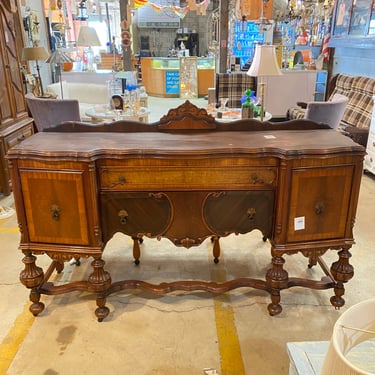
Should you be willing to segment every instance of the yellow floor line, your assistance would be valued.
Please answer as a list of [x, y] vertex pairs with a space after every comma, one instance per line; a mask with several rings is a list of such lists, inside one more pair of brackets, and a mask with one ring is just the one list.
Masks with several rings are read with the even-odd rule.
[[216, 326], [221, 360], [221, 368], [220, 375], [245, 375], [241, 351], [234, 319], [234, 314], [233, 309], [230, 305], [230, 297], [226, 295], [215, 297], [214, 302]]
[[0, 228], [0, 233], [15, 233], [19, 232], [19, 228], [17, 227], [10, 227], [8, 228]]
[[[219, 372], [220, 375], [245, 375], [245, 373], [241, 351], [239, 340], [235, 324], [234, 312], [231, 304], [231, 300], [229, 294], [223, 294], [214, 297], [214, 305], [216, 326], [221, 364], [221, 369]], [[217, 282], [222, 282], [226, 281], [226, 272], [222, 268], [218, 273], [216, 269], [211, 257], [208, 261], [212, 262], [211, 271], [211, 279]], [[223, 255], [221, 255], [220, 260], [221, 265], [224, 262]]]
[[36, 318], [30, 313], [29, 308], [30, 304], [28, 302], [24, 308], [23, 312], [17, 317], [12, 327], [4, 339], [0, 346], [0, 375], [5, 375], [18, 351], [20, 346], [24, 340], [27, 335], [29, 330], [33, 323]]

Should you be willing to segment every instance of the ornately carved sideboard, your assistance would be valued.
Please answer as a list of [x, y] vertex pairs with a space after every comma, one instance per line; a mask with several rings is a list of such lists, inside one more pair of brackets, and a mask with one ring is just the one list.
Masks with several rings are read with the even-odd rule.
[[[110, 313], [105, 301], [109, 294], [128, 288], [140, 288], [157, 293], [167, 293], [174, 290], [204, 290], [219, 294], [238, 287], [252, 287], [270, 292], [269, 314], [274, 315], [281, 313], [280, 290], [296, 286], [318, 289], [333, 289], [332, 305], [338, 308], [344, 304], [344, 284], [353, 277], [349, 251], [354, 243], [353, 232], [362, 171], [364, 148], [341, 134], [324, 126], [301, 120], [275, 124], [246, 120], [230, 123], [218, 123], [204, 111], [187, 102], [154, 124], [120, 123], [92, 126], [76, 123], [69, 123], [48, 132], [36, 134], [10, 150], [8, 156], [21, 237], [20, 248], [24, 255], [20, 280], [30, 290], [31, 312], [36, 315], [43, 311], [44, 305], [40, 300], [41, 294], [55, 295], [76, 290], [95, 292], [97, 307], [95, 314], [100, 322]], [[271, 246], [272, 263], [263, 280], [249, 277], [217, 283], [189, 280], [153, 285], [144, 280], [126, 280], [113, 282], [102, 258], [106, 244], [117, 231], [133, 237], [135, 259], [139, 263], [139, 243], [144, 236], [155, 238], [166, 237], [177, 246], [192, 247], [200, 244], [208, 237], [213, 240], [215, 260], [219, 259], [220, 248], [219, 239], [232, 233], [243, 234], [259, 228]], [[54, 271], [61, 272], [67, 260], [92, 257], [92, 272], [87, 280], [57, 286], [48, 280]], [[319, 281], [288, 276], [283, 255], [299, 252], [308, 257], [308, 267], [320, 264], [326, 276]], [[338, 251], [337, 260], [328, 268], [322, 256], [330, 249]], [[53, 261], [46, 271], [37, 265], [38, 254], [47, 254]]]

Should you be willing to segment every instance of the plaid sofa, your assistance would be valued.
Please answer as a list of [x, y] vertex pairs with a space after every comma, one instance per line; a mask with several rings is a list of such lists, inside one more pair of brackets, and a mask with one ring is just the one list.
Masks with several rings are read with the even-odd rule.
[[220, 98], [229, 98], [227, 106], [231, 108], [241, 108], [241, 98], [244, 94], [245, 90], [250, 89], [256, 93], [257, 86], [257, 82], [256, 77], [247, 76], [246, 72], [235, 72], [231, 73], [216, 73], [215, 82], [215, 91], [216, 103], [220, 103]]
[[[337, 93], [348, 97], [348, 102], [342, 119], [340, 123], [340, 129], [347, 135], [353, 138], [356, 142], [366, 146], [367, 143], [368, 133], [371, 121], [374, 103], [373, 102], [373, 97], [375, 94], [375, 78], [360, 76], [352, 76], [344, 74], [336, 74], [330, 81], [328, 89], [328, 101]], [[304, 118], [305, 110], [301, 108], [289, 108], [287, 115], [288, 119]]]

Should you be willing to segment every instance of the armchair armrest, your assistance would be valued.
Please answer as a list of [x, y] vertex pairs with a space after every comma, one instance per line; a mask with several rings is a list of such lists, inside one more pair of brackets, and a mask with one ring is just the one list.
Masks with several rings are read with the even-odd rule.
[[302, 108], [302, 109], [306, 109], [307, 107], [307, 102], [301, 102], [299, 101], [295, 104], [298, 104], [296, 105]]
[[369, 133], [369, 129], [359, 128], [358, 128], [351, 126], [347, 126], [343, 128], [343, 132], [346, 136], [350, 137], [353, 141], [365, 147], [367, 146], [367, 144]]

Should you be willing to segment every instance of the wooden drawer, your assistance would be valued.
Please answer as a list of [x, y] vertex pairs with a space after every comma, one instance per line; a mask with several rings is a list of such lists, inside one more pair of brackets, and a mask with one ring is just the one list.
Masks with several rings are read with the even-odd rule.
[[152, 237], [156, 237], [164, 233], [170, 225], [172, 217], [172, 205], [167, 195], [162, 193], [140, 192], [133, 192], [131, 193], [123, 192], [113, 193], [102, 193], [100, 196], [100, 203], [102, 215], [102, 229], [104, 242], [106, 242], [117, 232], [121, 232], [132, 237], [147, 236]]
[[210, 193], [205, 200], [203, 208], [204, 217], [207, 227], [220, 236], [225, 236], [231, 233], [239, 233], [243, 234], [251, 231], [255, 229], [259, 229], [263, 233], [265, 237], [270, 237], [272, 229], [274, 205], [274, 191], [231, 191]]
[[218, 167], [213, 166], [211, 168], [195, 166], [186, 167], [180, 166], [159, 166], [154, 168], [144, 167], [104, 167], [100, 168], [100, 190], [136, 190], [140, 189], [145, 190], [155, 189], [170, 190], [202, 189], [206, 190], [217, 189], [228, 189], [230, 184], [230, 190], [244, 189], [247, 188], [272, 189], [276, 182], [277, 171], [276, 168], [260, 168], [254, 167], [246, 168], [235, 166], [230, 168]]
[[13, 147], [21, 142], [25, 139], [29, 137], [33, 134], [33, 126], [34, 125], [30, 124], [29, 125], [19, 129], [16, 131], [7, 136], [5, 139], [7, 150], [12, 147]]

